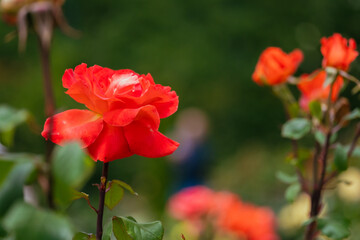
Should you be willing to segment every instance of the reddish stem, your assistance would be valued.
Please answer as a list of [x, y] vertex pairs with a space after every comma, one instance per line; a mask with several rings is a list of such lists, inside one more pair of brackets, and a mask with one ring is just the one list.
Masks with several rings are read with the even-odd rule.
[[97, 212], [97, 225], [96, 238], [97, 240], [101, 240], [102, 239], [103, 229], [103, 216], [105, 199], [106, 187], [108, 172], [109, 163], [104, 163], [103, 166], [101, 179], [99, 187], [99, 206]]

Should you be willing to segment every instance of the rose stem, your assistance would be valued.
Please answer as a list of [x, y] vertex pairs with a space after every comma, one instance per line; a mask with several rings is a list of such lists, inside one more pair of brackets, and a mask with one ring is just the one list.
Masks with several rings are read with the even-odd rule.
[[[52, 85], [51, 79], [50, 68], [50, 43], [49, 39], [44, 37], [43, 30], [46, 31], [52, 36], [53, 26], [53, 20], [48, 17], [44, 17], [44, 22], [38, 21], [34, 23], [42, 26], [38, 26], [42, 31], [35, 31], [37, 35], [39, 44], [41, 61], [43, 76], [44, 91], [45, 109], [45, 113], [46, 117], [50, 117], [49, 124], [49, 129], [47, 139], [51, 140], [51, 134], [53, 127], [53, 122], [51, 117], [54, 115], [55, 109], [55, 103]], [[47, 197], [48, 203], [50, 208], [55, 209], [55, 206], [53, 196], [53, 181], [51, 173], [51, 156], [53, 151], [54, 145], [51, 141], [46, 141], [46, 147], [45, 160], [48, 165], [48, 173], [47, 177], [48, 181]], [[45, 13], [36, 13], [40, 15]], [[37, 16], [35, 17], [39, 18], [42, 16]]]
[[[329, 128], [327, 132], [324, 146], [321, 152], [320, 158], [321, 162], [321, 170], [319, 182], [317, 182], [317, 163], [318, 159], [315, 151], [314, 163], [314, 167], [313, 171], [314, 177], [313, 191], [311, 195], [311, 203], [310, 218], [313, 218], [311, 223], [308, 225], [305, 236], [305, 240], [311, 240], [315, 239], [317, 232], [317, 218], [319, 213], [321, 209], [321, 200], [323, 188], [326, 182], [325, 178], [327, 165], [327, 159], [330, 145], [330, 141], [333, 130], [333, 119], [331, 111], [332, 106], [331, 97], [334, 83], [331, 83], [327, 104], [327, 108], [324, 117], [329, 117], [324, 121], [328, 120]], [[336, 74], [335, 80], [337, 76]]]
[[101, 240], [102, 239], [103, 229], [103, 220], [104, 204], [105, 200], [106, 186], [108, 173], [108, 169], [109, 163], [107, 162], [108, 163], [104, 163], [103, 166], [101, 180], [99, 187], [99, 206], [97, 212], [97, 225], [96, 238], [97, 240]]

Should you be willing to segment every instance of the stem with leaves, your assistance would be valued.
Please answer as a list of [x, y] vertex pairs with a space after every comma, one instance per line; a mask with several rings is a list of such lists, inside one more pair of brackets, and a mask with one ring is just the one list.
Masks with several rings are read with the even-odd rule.
[[98, 185], [99, 191], [99, 206], [97, 212], [97, 223], [96, 238], [97, 240], [101, 240], [102, 239], [103, 229], [103, 216], [105, 200], [106, 187], [108, 172], [109, 163], [104, 163], [103, 166], [101, 180], [99, 187]]
[[[335, 73], [333, 80], [331, 84], [327, 103], [327, 107], [326, 111], [324, 115], [324, 122], [328, 124], [325, 141], [323, 148], [322, 148], [320, 156], [318, 156], [319, 150], [319, 145], [320, 144], [316, 143], [314, 156], [313, 163], [313, 189], [311, 195], [311, 203], [310, 218], [313, 221], [308, 225], [305, 236], [305, 240], [314, 240], [318, 232], [317, 227], [317, 218], [321, 210], [321, 204], [322, 194], [326, 181], [326, 173], [328, 158], [328, 154], [330, 146], [331, 138], [333, 131], [333, 123], [334, 119], [332, 109], [332, 103], [331, 99], [333, 88], [333, 86], [337, 76]], [[320, 177], [318, 180], [318, 166], [319, 162], [318, 157], [320, 157], [321, 168]]]

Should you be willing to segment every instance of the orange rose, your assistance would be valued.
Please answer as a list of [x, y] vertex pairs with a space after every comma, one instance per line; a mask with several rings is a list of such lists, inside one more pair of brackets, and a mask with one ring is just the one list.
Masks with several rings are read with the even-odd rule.
[[268, 208], [260, 207], [247, 203], [242, 202], [236, 195], [228, 192], [221, 192], [216, 195], [215, 200], [217, 206], [216, 210], [217, 214], [217, 224], [219, 228], [226, 232], [230, 232], [236, 234], [240, 239], [255, 240], [277, 240], [279, 239], [275, 231], [275, 214]]
[[251, 78], [259, 85], [275, 85], [280, 84], [286, 82], [287, 78], [293, 74], [297, 69], [298, 66], [303, 59], [303, 55], [301, 51], [297, 49], [293, 51], [289, 54], [284, 53], [280, 48], [274, 47], [269, 47], [262, 53], [257, 64], [254, 72]]
[[322, 65], [324, 68], [328, 66], [334, 67], [342, 70], [347, 71], [351, 62], [355, 60], [359, 53], [355, 50], [356, 48], [356, 42], [352, 38], [348, 40], [344, 38], [339, 34], [335, 33], [334, 35], [328, 38], [323, 37], [321, 40], [321, 52], [324, 57], [322, 63]]
[[[314, 100], [327, 100], [329, 96], [330, 90], [330, 85], [324, 87], [324, 83], [326, 78], [326, 71], [319, 71], [316, 75], [310, 78], [308, 74], [304, 74], [299, 78], [301, 79], [298, 85], [297, 85], [299, 89], [302, 94], [300, 100], [300, 105], [304, 110], [309, 111], [309, 103]], [[343, 85], [343, 78], [340, 76], [338, 76], [335, 81], [333, 86], [331, 98], [332, 101], [336, 101], [339, 93]], [[312, 76], [315, 72], [311, 74]]]

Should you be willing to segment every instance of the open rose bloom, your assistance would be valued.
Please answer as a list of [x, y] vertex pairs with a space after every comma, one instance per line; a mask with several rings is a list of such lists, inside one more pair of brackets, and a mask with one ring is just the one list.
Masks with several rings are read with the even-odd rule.
[[334, 35], [328, 38], [321, 38], [321, 52], [324, 57], [322, 63], [322, 65], [324, 68], [328, 66], [334, 67], [342, 70], [347, 71], [349, 67], [350, 63], [354, 61], [358, 55], [358, 52], [354, 49], [356, 49], [356, 43], [353, 39], [349, 39], [349, 41], [341, 36], [340, 34], [336, 33]]
[[72, 109], [58, 114], [46, 120], [42, 136], [60, 145], [73, 140], [79, 140], [93, 159], [107, 162], [127, 157], [135, 154], [147, 157], [160, 157], [168, 155], [175, 151], [179, 144], [163, 135], [158, 131], [161, 118], [165, 118], [173, 114], [178, 109], [178, 97], [171, 88], [156, 84], [150, 74], [146, 75], [140, 75], [130, 70], [114, 70], [96, 65], [88, 68], [86, 64], [81, 64], [74, 69], [67, 69], [62, 77], [63, 87], [68, 89], [66, 93], [78, 102], [84, 104], [89, 110]]

